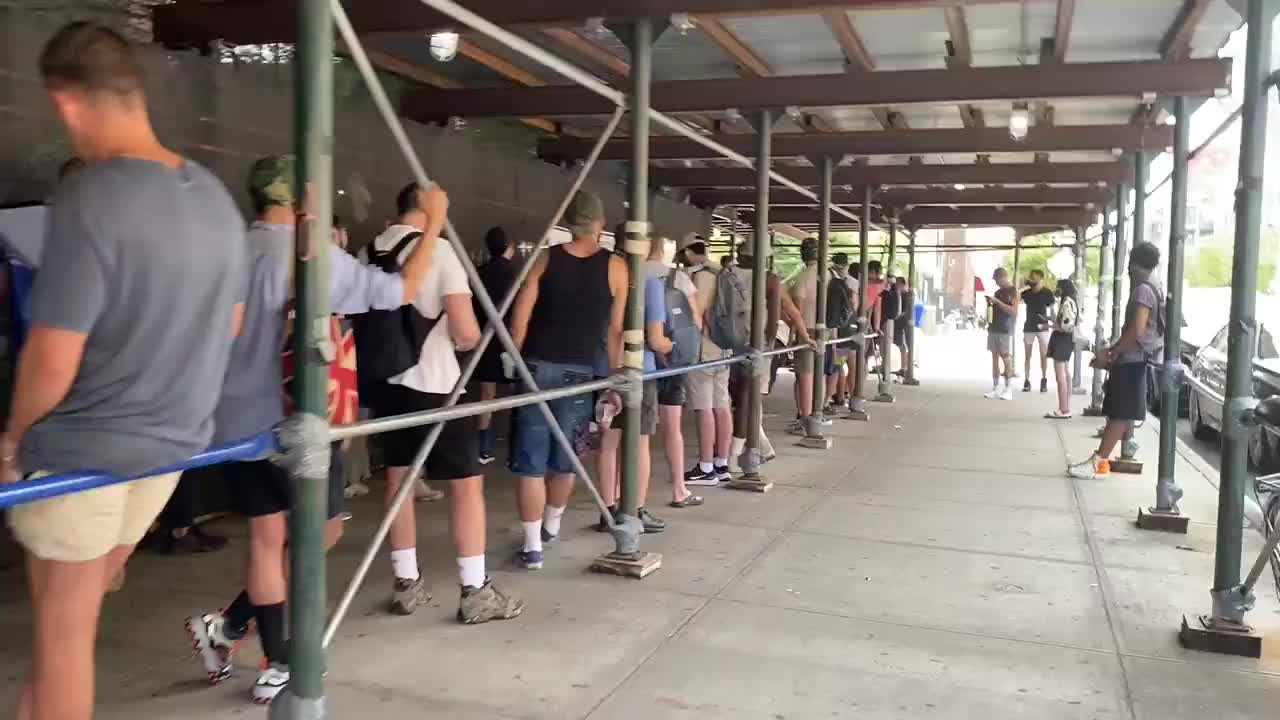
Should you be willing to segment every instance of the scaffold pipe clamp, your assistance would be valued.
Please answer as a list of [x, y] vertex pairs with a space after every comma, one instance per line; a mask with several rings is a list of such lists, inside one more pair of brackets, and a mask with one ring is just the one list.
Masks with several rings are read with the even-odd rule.
[[651, 224], [646, 221], [627, 220], [624, 227], [625, 236], [622, 247], [628, 255], [637, 255], [643, 258], [648, 257], [651, 250], [650, 234]]
[[330, 461], [329, 426], [327, 420], [312, 414], [300, 412], [290, 416], [280, 423], [275, 430], [276, 439], [281, 451], [272, 457], [272, 461], [293, 477], [319, 482], [328, 478]]

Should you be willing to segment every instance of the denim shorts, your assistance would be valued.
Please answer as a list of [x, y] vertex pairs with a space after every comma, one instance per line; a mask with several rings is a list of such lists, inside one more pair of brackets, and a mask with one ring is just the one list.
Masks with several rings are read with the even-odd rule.
[[[539, 406], [529, 405], [515, 409], [513, 438], [511, 444], [509, 467], [513, 474], [524, 477], [541, 477], [548, 471], [563, 473], [574, 472], [573, 455], [555, 440]], [[537, 360], [528, 362], [529, 369], [539, 390], [549, 390], [592, 381], [594, 377], [591, 365], [566, 364]], [[550, 401], [548, 404], [560, 428], [571, 442], [586, 429], [594, 414], [593, 393], [585, 393], [566, 398]], [[531, 391], [526, 387], [523, 392]]]

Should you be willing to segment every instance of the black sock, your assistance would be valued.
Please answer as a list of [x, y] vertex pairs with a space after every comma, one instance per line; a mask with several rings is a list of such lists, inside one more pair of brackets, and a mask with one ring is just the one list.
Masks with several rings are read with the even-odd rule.
[[269, 663], [284, 665], [288, 665], [287, 648], [287, 642], [285, 638], [285, 603], [277, 603], [276, 604], [255, 606], [255, 614], [263, 652]]
[[254, 607], [246, 591], [242, 591], [225, 610], [223, 614], [226, 622], [224, 627], [228, 637], [235, 636], [234, 640], [244, 636], [247, 632], [249, 622], [254, 618]]

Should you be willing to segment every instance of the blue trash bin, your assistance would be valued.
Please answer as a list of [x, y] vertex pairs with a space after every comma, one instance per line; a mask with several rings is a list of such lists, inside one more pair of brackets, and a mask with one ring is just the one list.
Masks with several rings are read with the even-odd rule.
[[917, 303], [914, 307], [914, 327], [922, 329], [925, 315], [925, 305], [922, 303]]

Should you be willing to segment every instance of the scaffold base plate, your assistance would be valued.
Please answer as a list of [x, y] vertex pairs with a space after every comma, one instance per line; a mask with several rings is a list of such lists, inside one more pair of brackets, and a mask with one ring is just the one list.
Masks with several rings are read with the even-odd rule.
[[896, 399], [895, 396], [889, 393], [882, 393], [884, 394], [879, 394], [871, 399], [875, 402], [884, 403], [894, 403]]
[[919, 386], [921, 382], [917, 379], [913, 378], [907, 378], [901, 383], [905, 386]]
[[761, 493], [765, 493], [772, 489], [773, 483], [758, 476], [752, 477], [743, 475], [735, 478], [726, 484], [728, 488], [738, 490], [743, 490]]
[[823, 436], [818, 437], [803, 437], [797, 442], [797, 446], [813, 449], [826, 450], [832, 449], [833, 443], [832, 438]]
[[601, 555], [594, 560], [590, 568], [594, 572], [609, 574], [638, 579], [642, 579], [661, 567], [662, 563], [662, 555], [657, 553], [642, 552], [633, 558], [617, 556], [612, 553]]
[[1143, 462], [1138, 460], [1115, 459], [1110, 462], [1111, 471], [1115, 472], [1129, 474], [1141, 474], [1143, 471]]
[[842, 419], [849, 420], [861, 421], [865, 422], [870, 420], [870, 416], [868, 412], [864, 410], [860, 411], [858, 410], [852, 410], [846, 415], [842, 416]]
[[1157, 511], [1153, 508], [1139, 508], [1136, 521], [1137, 528], [1144, 530], [1166, 532], [1181, 534], [1188, 534], [1189, 517], [1183, 514]]
[[1184, 614], [1179, 635], [1180, 644], [1186, 648], [1206, 652], [1210, 652], [1256, 658], [1262, 657], [1262, 637], [1246, 626], [1240, 629], [1232, 629], [1211, 627], [1204, 616], [1189, 617]]

